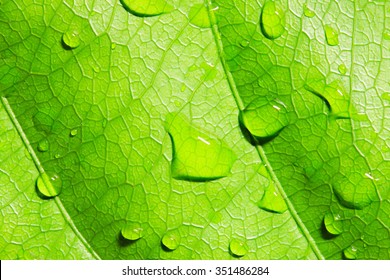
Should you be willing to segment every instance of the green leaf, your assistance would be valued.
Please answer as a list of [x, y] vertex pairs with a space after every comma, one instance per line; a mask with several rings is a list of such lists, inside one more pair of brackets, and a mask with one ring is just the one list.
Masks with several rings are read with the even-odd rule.
[[[21, 1], [5, 0], [0, 6], [0, 92], [5, 108], [1, 108], [0, 180], [2, 210], [0, 258], [205, 259], [389, 259], [389, 145], [388, 98], [381, 98], [389, 92], [389, 3], [377, 1], [348, 1], [324, 3], [297, 1], [247, 1], [237, 0], [209, 2], [148, 0], [126, 1], [113, 0], [109, 1]], [[56, 197], [44, 200], [34, 184], [40, 173], [45, 178], [43, 191]], [[23, 216], [15, 215], [15, 202], [18, 207], [34, 210]], [[49, 248], [61, 248], [60, 252], [51, 252]], [[25, 157], [26, 146], [32, 159]]]

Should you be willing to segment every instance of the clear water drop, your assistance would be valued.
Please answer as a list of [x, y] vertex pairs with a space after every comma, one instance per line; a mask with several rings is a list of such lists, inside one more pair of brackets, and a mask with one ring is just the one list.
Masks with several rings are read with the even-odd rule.
[[78, 131], [77, 129], [72, 129], [70, 132], [70, 137], [75, 137], [77, 135]]
[[54, 158], [58, 159], [59, 157], [60, 159], [60, 154], [58, 153], [57, 152], [54, 156]]
[[390, 101], [390, 92], [386, 92], [381, 95], [381, 96], [383, 100], [385, 100]]
[[326, 229], [330, 234], [334, 235], [338, 235], [342, 233], [343, 231], [343, 226], [340, 215], [334, 215], [333, 213], [329, 212], [325, 214], [324, 219], [323, 221]]
[[339, 44], [338, 33], [338, 32], [336, 29], [329, 25], [325, 25], [324, 27], [326, 40], [329, 46], [335, 46]]
[[250, 42], [246, 40], [241, 40], [243, 41], [240, 41], [239, 45], [243, 48], [245, 48], [249, 46]]
[[211, 24], [207, 8], [204, 4], [195, 4], [190, 8], [189, 17], [190, 23], [198, 27], [202, 28], [206, 28], [211, 27]]
[[303, 8], [304, 14], [306, 17], [311, 18], [315, 16], [315, 12], [309, 8], [308, 8], [306, 4], [305, 4]]
[[70, 30], [72, 31], [68, 31], [63, 34], [62, 39], [63, 44], [68, 48], [72, 49], [77, 48], [80, 44], [81, 42], [79, 36], [79, 32], [76, 30]]
[[165, 234], [162, 239], [162, 243], [165, 248], [172, 251], [176, 249], [177, 249], [180, 244], [181, 238], [177, 233], [173, 232], [169, 232]]
[[62, 186], [62, 181], [60, 177], [56, 174], [51, 172], [44, 172], [38, 177], [36, 185], [39, 192], [43, 196], [48, 198], [57, 196], [61, 192]]
[[205, 181], [212, 180], [224, 177], [229, 174], [236, 157], [232, 150], [221, 140], [212, 134], [194, 127], [186, 120], [184, 116], [177, 114], [168, 114], [166, 121], [166, 128], [171, 138], [173, 146], [173, 157], [171, 166], [171, 170], [173, 178], [181, 180], [198, 181]]
[[47, 139], [43, 139], [40, 141], [39, 142], [37, 147], [38, 151], [43, 152], [45, 152], [49, 150], [49, 143]]
[[340, 64], [338, 68], [340, 74], [345, 75], [347, 71], [347, 66], [346, 68], [345, 64]]
[[128, 240], [134, 241], [140, 239], [142, 236], [143, 232], [143, 228], [138, 224], [129, 224], [122, 228], [121, 233], [124, 238]]
[[31, 161], [32, 157], [28, 149], [25, 149], [24, 152], [25, 156], [29, 159], [30, 159]]
[[267, 1], [262, 10], [260, 22], [261, 26], [262, 34], [269, 39], [275, 39], [279, 37], [283, 34], [285, 27], [285, 13], [280, 4], [272, 1]]
[[270, 212], [279, 213], [279, 214], [283, 213], [288, 209], [286, 203], [284, 199], [277, 189], [276, 185], [272, 180], [271, 183], [266, 188], [262, 198], [258, 204], [258, 206], [262, 209]]
[[209, 81], [214, 79], [216, 76], [218, 72], [217, 71], [215, 65], [209, 64], [211, 63], [202, 62], [200, 65], [201, 69], [205, 70], [204, 71], [204, 75], [202, 77], [205, 81]]
[[240, 121], [252, 135], [262, 142], [265, 142], [270, 140], [277, 136], [288, 124], [288, 120], [287, 111], [285, 106], [282, 102], [274, 100], [270, 102], [267, 98], [261, 97], [251, 102], [240, 114]]
[[124, 8], [129, 12], [136, 16], [142, 17], [146, 17], [155, 16], [171, 12], [174, 8], [173, 6], [168, 3], [164, 0], [120, 0]]
[[232, 239], [229, 245], [230, 252], [235, 256], [237, 257], [241, 257], [247, 254], [247, 253], [249, 249], [247, 245], [244, 241], [236, 239]]
[[390, 30], [385, 30], [383, 34], [383, 39], [388, 40], [390, 40]]
[[112, 42], [111, 47], [112, 50], [116, 48], [117, 45], [114, 43], [113, 44]]
[[344, 250], [343, 253], [346, 259], [354, 260], [358, 257], [357, 256], [358, 251], [356, 247], [352, 245], [352, 246], [349, 247]]

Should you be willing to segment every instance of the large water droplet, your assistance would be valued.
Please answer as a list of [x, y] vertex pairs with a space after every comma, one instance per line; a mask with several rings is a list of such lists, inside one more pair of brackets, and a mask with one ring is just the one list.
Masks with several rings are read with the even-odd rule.
[[211, 24], [208, 13], [207, 8], [204, 4], [196, 4], [191, 7], [189, 14], [189, 17], [190, 23], [194, 25], [202, 28], [206, 28], [211, 26]]
[[352, 245], [352, 246], [349, 247], [344, 250], [343, 253], [346, 259], [350, 259], [353, 260], [357, 258], [357, 253], [358, 251], [356, 247]]
[[262, 198], [259, 203], [258, 206], [263, 209], [267, 211], [278, 213], [282, 213], [286, 211], [288, 209], [285, 201], [281, 194], [279, 192], [274, 182], [272, 181], [271, 181], [267, 188], [266, 188]]
[[138, 224], [128, 224], [130, 225], [126, 225], [121, 231], [122, 236], [126, 239], [134, 241], [140, 239], [142, 236], [143, 231], [142, 227]]
[[173, 148], [173, 156], [171, 168], [173, 178], [177, 179], [195, 181], [206, 181], [221, 178], [228, 175], [232, 166], [236, 159], [235, 155], [229, 147], [221, 140], [211, 134], [191, 126], [184, 116], [172, 114], [168, 114], [166, 122], [166, 127], [172, 140]]
[[62, 181], [60, 177], [57, 174], [49, 172], [45, 172], [40, 175], [37, 180], [37, 184], [36, 185], [39, 192], [41, 194], [45, 197], [49, 197], [48, 198], [56, 196], [61, 192], [62, 186]]
[[245, 255], [248, 251], [248, 247], [246, 243], [244, 241], [236, 239], [232, 239], [229, 245], [229, 248], [232, 254], [237, 257], [241, 257]]
[[336, 80], [329, 84], [324, 86], [322, 83], [312, 81], [308, 83], [305, 87], [307, 90], [323, 99], [329, 108], [333, 117], [337, 119], [350, 118], [349, 109], [349, 98], [346, 94], [345, 90], [341, 82]]
[[68, 48], [72, 49], [77, 48], [80, 44], [79, 32], [75, 30], [70, 30], [72, 31], [67, 31], [67, 32], [63, 34], [62, 39], [63, 44]]
[[342, 233], [343, 231], [343, 226], [340, 215], [334, 215], [333, 213], [329, 212], [327, 213], [326, 213], [324, 217], [324, 222], [323, 220], [326, 229], [330, 234], [334, 235], [338, 235]]
[[39, 150], [37, 151], [44, 152], [48, 151], [49, 147], [49, 143], [47, 139], [42, 139], [38, 144], [37, 149]]
[[305, 4], [303, 8], [304, 12], [304, 15], [307, 17], [311, 18], [315, 16], [314, 10], [313, 12], [310, 8], [308, 8], [306, 4]]
[[329, 25], [325, 25], [324, 27], [325, 31], [326, 40], [328, 44], [328, 45], [333, 46], [338, 45], [339, 43], [338, 35], [338, 31], [334, 28]]
[[271, 140], [279, 134], [283, 128], [287, 126], [288, 122], [287, 111], [285, 106], [282, 102], [276, 101], [270, 101], [263, 97], [261, 97], [256, 99], [247, 106], [240, 114], [240, 120], [250, 133], [261, 141], [264, 142]]
[[125, 9], [129, 12], [136, 16], [142, 17], [155, 16], [170, 12], [175, 8], [171, 5], [166, 2], [168, 1], [162, 0], [121, 0], [121, 2]]
[[179, 235], [177, 233], [173, 232], [169, 232], [165, 234], [162, 239], [162, 243], [165, 248], [172, 251], [173, 250], [177, 249], [180, 244], [181, 239]]
[[265, 37], [271, 39], [275, 39], [281, 36], [284, 31], [285, 27], [285, 14], [281, 6], [277, 3], [272, 1], [268, 1], [264, 6], [261, 14], [261, 18], [260, 22], [262, 31]]

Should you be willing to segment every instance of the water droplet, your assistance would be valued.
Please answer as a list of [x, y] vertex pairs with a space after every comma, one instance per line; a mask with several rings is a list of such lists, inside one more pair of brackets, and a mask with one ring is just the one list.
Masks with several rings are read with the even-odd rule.
[[108, 123], [107, 119], [103, 119], [102, 126], [104, 129], [107, 125], [107, 121]]
[[126, 225], [123, 229], [122, 227], [121, 233], [124, 238], [128, 240], [132, 240], [134, 241], [140, 239], [142, 236], [143, 231], [142, 227], [138, 224], [128, 224], [130, 225]]
[[232, 239], [229, 245], [229, 248], [232, 254], [237, 257], [241, 257], [245, 255], [248, 251], [248, 247], [246, 243], [243, 241], [236, 239]]
[[31, 161], [32, 157], [29, 151], [27, 150], [29, 149], [25, 149], [24, 152], [25, 156], [29, 159], [30, 159]]
[[211, 24], [207, 8], [204, 4], [195, 4], [190, 8], [189, 17], [190, 23], [198, 27], [203, 28], [207, 28], [211, 26]]
[[337, 119], [350, 118], [349, 109], [350, 102], [349, 101], [349, 96], [346, 95], [345, 90], [341, 82], [341, 81], [336, 80], [328, 85], [323, 86], [320, 82], [310, 82], [304, 87], [309, 91], [324, 100], [326, 104], [331, 112], [332, 116]]
[[114, 43], [111, 44], [111, 49], [115, 49], [117, 45]]
[[325, 31], [326, 40], [328, 44], [328, 45], [333, 46], [338, 45], [339, 43], [338, 35], [338, 31], [334, 28], [329, 25], [325, 25], [324, 27]]
[[67, 32], [63, 34], [62, 39], [63, 44], [67, 47], [71, 49], [77, 48], [80, 44], [80, 40], [78, 31], [74, 30], [70, 30], [72, 31], [67, 31]]
[[388, 40], [390, 40], [390, 30], [385, 30], [385, 32], [383, 34], [383, 39]]
[[245, 47], [249, 46], [250, 42], [246, 40], [241, 40], [243, 41], [239, 41], [241, 42], [239, 43], [242, 48], [247, 48]]
[[70, 136], [72, 137], [76, 136], [78, 132], [77, 129], [72, 129], [70, 132]]
[[54, 158], [58, 159], [59, 157], [60, 159], [60, 154], [58, 153], [57, 152], [54, 156]]
[[184, 92], [186, 89], [187, 88], [185, 84], [183, 83], [181, 87], [181, 92]]
[[284, 104], [278, 101], [269, 101], [267, 98], [261, 97], [256, 99], [247, 106], [240, 114], [240, 120], [242, 123], [248, 130], [251, 134], [263, 142], [269, 141], [270, 140], [277, 136], [288, 123], [287, 111]]
[[202, 62], [200, 66], [204, 71], [204, 74], [202, 78], [206, 81], [208, 81], [212, 80], [216, 77], [217, 73], [217, 70], [216, 70], [214, 65], [204, 62]]
[[46, 197], [52, 197], [57, 196], [61, 192], [62, 186], [62, 181], [60, 177], [57, 174], [49, 172], [45, 172], [40, 175], [37, 180], [37, 188], [40, 194], [41, 194]]
[[343, 251], [343, 253], [346, 259], [350, 259], [353, 260], [357, 258], [357, 248], [355, 246], [351, 246], [349, 247]]
[[306, 3], [303, 8], [304, 12], [304, 15], [309, 18], [311, 18], [315, 16], [315, 15], [314, 11], [307, 7]]
[[177, 249], [180, 244], [181, 238], [179, 237], [181, 236], [176, 233], [172, 232], [169, 232], [165, 234], [162, 239], [162, 243], [165, 248], [172, 251], [176, 249]]
[[343, 226], [340, 215], [333, 215], [333, 213], [329, 212], [325, 214], [324, 219], [323, 221], [326, 229], [330, 234], [337, 235], [341, 234], [343, 231]]
[[284, 199], [277, 189], [274, 182], [272, 180], [266, 189], [263, 196], [258, 205], [261, 209], [272, 212], [279, 213], [283, 213], [288, 209], [286, 203]]
[[284, 31], [285, 25], [285, 14], [283, 10], [280, 5], [272, 1], [268, 1], [264, 6], [261, 14], [261, 18], [260, 22], [262, 31], [265, 37], [271, 39], [275, 39], [281, 36]]
[[42, 139], [38, 144], [37, 149], [39, 150], [37, 151], [44, 152], [48, 151], [49, 147], [49, 143], [47, 139]]
[[172, 11], [174, 7], [169, 4], [164, 0], [121, 0], [121, 2], [124, 8], [129, 12], [136, 16], [143, 17], [155, 16], [170, 12]]
[[199, 181], [205, 181], [212, 180], [224, 177], [228, 175], [232, 166], [236, 159], [236, 157], [232, 150], [221, 140], [211, 134], [191, 126], [184, 116], [172, 114], [168, 114], [166, 122], [166, 127], [172, 140], [173, 148], [173, 156], [171, 168], [173, 178], [182, 180]]
[[347, 71], [347, 66], [346, 68], [345, 64], [340, 64], [338, 68], [338, 69], [340, 73], [340, 74], [345, 75]]
[[382, 94], [382, 99], [389, 101], [390, 101], [390, 92], [386, 92]]

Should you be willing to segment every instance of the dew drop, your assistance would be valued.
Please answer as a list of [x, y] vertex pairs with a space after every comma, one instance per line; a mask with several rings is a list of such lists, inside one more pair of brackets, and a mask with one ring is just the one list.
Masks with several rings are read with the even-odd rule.
[[260, 23], [262, 32], [267, 39], [275, 39], [279, 37], [283, 34], [285, 27], [285, 14], [283, 10], [280, 5], [272, 1], [268, 1], [264, 6], [262, 10]]
[[62, 35], [62, 41], [65, 46], [66, 47], [72, 49], [77, 48], [80, 44], [80, 40], [78, 31], [74, 30], [70, 30], [72, 31], [68, 31]]
[[168, 114], [166, 122], [166, 128], [171, 138], [173, 147], [173, 157], [171, 166], [171, 170], [173, 178], [181, 180], [198, 181], [208, 181], [224, 177], [229, 174], [236, 157], [232, 150], [221, 140], [212, 134], [193, 127], [182, 115]]
[[70, 132], [70, 137], [75, 137], [76, 136], [78, 132], [77, 129], [72, 129]]
[[143, 17], [155, 16], [171, 12], [174, 8], [173, 6], [167, 3], [167, 1], [163, 0], [121, 0], [121, 2], [124, 8], [129, 12], [136, 16]]
[[340, 74], [345, 75], [347, 71], [347, 66], [346, 68], [345, 64], [340, 64], [338, 68]]
[[381, 95], [382, 99], [389, 101], [390, 101], [390, 92], [386, 92]]
[[57, 152], [54, 156], [54, 158], [58, 159], [59, 157], [60, 159], [60, 154], [58, 153]]
[[271, 182], [265, 190], [263, 196], [258, 205], [261, 209], [271, 212], [279, 213], [283, 213], [287, 210], [287, 206], [285, 201], [284, 199], [277, 189], [274, 182], [272, 180]]
[[207, 28], [211, 26], [211, 24], [207, 8], [204, 4], [195, 4], [190, 8], [189, 17], [190, 23], [198, 27], [203, 28]]
[[186, 84], [183, 83], [181, 87], [181, 92], [184, 92], [186, 89], [187, 88]]
[[37, 151], [44, 152], [48, 151], [49, 147], [49, 143], [47, 139], [42, 139], [38, 144], [37, 149], [39, 150]]
[[324, 27], [325, 31], [326, 40], [328, 44], [328, 45], [333, 46], [338, 45], [339, 43], [338, 35], [338, 31], [334, 28], [329, 25], [325, 25]]
[[44, 172], [38, 177], [36, 186], [40, 194], [48, 198], [57, 196], [61, 192], [62, 186], [62, 181], [60, 177], [57, 174], [49, 172]]
[[278, 101], [270, 101], [266, 98], [260, 97], [251, 102], [240, 114], [240, 121], [252, 135], [262, 142], [265, 142], [270, 140], [277, 136], [287, 125], [288, 123], [287, 111], [285, 106], [282, 102]]
[[113, 44], [112, 42], [111, 47], [112, 50], [116, 48], [117, 45], [114, 43]]
[[25, 149], [24, 152], [25, 156], [29, 159], [30, 159], [31, 161], [32, 157], [28, 149]]
[[243, 41], [240, 41], [239, 45], [243, 48], [245, 48], [249, 46], [250, 42], [246, 40], [241, 40]]
[[357, 251], [358, 251], [356, 247], [352, 245], [352, 246], [349, 247], [344, 250], [343, 253], [346, 259], [355, 260], [357, 257]]
[[206, 81], [208, 81], [212, 80], [216, 77], [217, 73], [217, 71], [214, 65], [204, 62], [202, 62], [200, 66], [204, 71], [204, 74], [202, 78]]
[[232, 239], [229, 245], [230, 252], [235, 256], [237, 257], [241, 257], [247, 254], [249, 248], [245, 242], [237, 239]]
[[128, 224], [130, 225], [126, 225], [123, 229], [122, 227], [121, 233], [122, 235], [125, 239], [134, 241], [140, 239], [142, 236], [143, 231], [142, 227], [138, 224]]
[[329, 212], [325, 214], [324, 219], [323, 221], [326, 229], [330, 234], [334, 235], [338, 235], [342, 233], [343, 231], [343, 227], [340, 215], [333, 215], [333, 213]]
[[162, 243], [165, 248], [172, 251], [176, 249], [177, 249], [180, 244], [181, 239], [179, 235], [173, 232], [169, 232], [165, 234], [162, 239]]
[[315, 16], [315, 15], [314, 11], [307, 7], [306, 3], [303, 8], [304, 12], [304, 15], [309, 18], [311, 18]]

